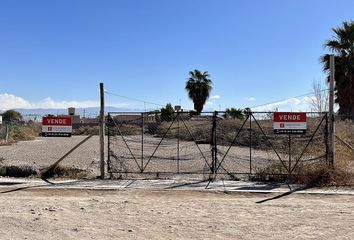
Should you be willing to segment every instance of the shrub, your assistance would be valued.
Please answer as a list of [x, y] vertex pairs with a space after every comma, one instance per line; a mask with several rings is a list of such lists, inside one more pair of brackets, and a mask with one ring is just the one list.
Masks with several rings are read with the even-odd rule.
[[98, 135], [99, 133], [99, 126], [91, 126], [87, 125], [85, 126], [81, 126], [73, 129], [73, 135]]
[[264, 167], [260, 167], [256, 168], [256, 172], [252, 177], [251, 175], [251, 180], [255, 181], [270, 182], [283, 182], [287, 180], [287, 171], [281, 163], [280, 162], [278, 163], [274, 163], [270, 165]]
[[8, 110], [3, 113], [2, 112], [3, 121], [5, 122], [14, 123], [21, 122], [23, 119], [22, 114], [14, 110]]
[[72, 179], [89, 178], [94, 178], [93, 174], [92, 174], [85, 170], [79, 169], [74, 167], [70, 167], [59, 165], [54, 168], [50, 168], [49, 170], [45, 170], [41, 173], [41, 177], [45, 179], [50, 178], [68, 178]]
[[161, 109], [161, 120], [162, 122], [165, 121], [169, 122], [173, 120], [175, 117], [175, 112], [171, 104], [172, 103], [170, 103], [166, 104], [166, 107], [162, 108]]
[[37, 137], [38, 137], [41, 131], [41, 129], [40, 124], [31, 122], [32, 123], [25, 124], [21, 124], [11, 125], [9, 129], [9, 142], [24, 141], [33, 140]]
[[244, 117], [244, 111], [242, 109], [230, 108], [232, 109], [227, 108], [225, 112], [225, 118], [240, 119], [244, 119], [245, 115]]
[[38, 175], [38, 171], [32, 166], [26, 166], [28, 165], [21, 166], [17, 166], [12, 165], [8, 166], [0, 166], [0, 176], [17, 177], [26, 177]]

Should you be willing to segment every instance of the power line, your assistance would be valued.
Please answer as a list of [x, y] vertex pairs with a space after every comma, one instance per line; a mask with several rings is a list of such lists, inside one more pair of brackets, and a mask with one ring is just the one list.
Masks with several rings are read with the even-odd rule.
[[[283, 99], [278, 100], [266, 103], [259, 105], [253, 106], [250, 108], [255, 108], [268, 105], [277, 103], [285, 101], [291, 99], [303, 97], [308, 96], [314, 95], [317, 93], [313, 92], [309, 92], [311, 93], [308, 93], [292, 97], [290, 97]], [[328, 90], [330, 89], [325, 89], [320, 91], [319, 92], [329, 91]]]
[[[135, 98], [122, 95], [104, 90], [105, 93], [111, 95], [123, 98], [134, 101], [141, 102], [145, 104], [149, 104], [153, 105], [160, 106], [164, 107], [165, 105], [149, 101]], [[311, 92], [309, 93], [303, 94], [296, 96], [286, 98], [277, 100], [270, 102], [254, 106], [250, 107], [252, 108], [255, 108], [268, 105], [277, 103], [291, 99], [298, 98], [302, 97], [309, 96], [316, 94], [315, 92]], [[321, 90], [320, 92], [328, 91], [330, 89], [323, 89], [325, 90]]]
[[159, 106], [160, 106], [164, 107], [165, 105], [157, 103], [156, 103], [149, 101], [139, 99], [126, 96], [125, 96], [118, 94], [110, 92], [106, 90], [104, 92], [107, 94], [123, 98], [134, 101], [139, 102], [141, 102], [145, 104], [147, 103], [148, 104]]

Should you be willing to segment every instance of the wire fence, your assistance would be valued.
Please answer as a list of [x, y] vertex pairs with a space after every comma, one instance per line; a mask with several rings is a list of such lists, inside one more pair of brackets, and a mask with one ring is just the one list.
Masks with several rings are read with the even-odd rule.
[[174, 176], [188, 174], [200, 178], [214, 178], [220, 176], [235, 179], [242, 177], [241, 175], [268, 174], [296, 174], [309, 165], [324, 164], [328, 163], [328, 134], [327, 127], [328, 121], [326, 113], [307, 113], [308, 121], [308, 128], [305, 134], [275, 134], [273, 128], [273, 112], [245, 112], [242, 118], [236, 119], [228, 116], [226, 112], [205, 112], [198, 116], [191, 112], [176, 112], [168, 114], [158, 111], [152, 112], [124, 113], [109, 113], [107, 118], [108, 136], [108, 170], [113, 177], [126, 178], [130, 177], [163, 176], [169, 175]]
[[[246, 178], [250, 176], [300, 174], [304, 169], [328, 163], [328, 143], [327, 113], [307, 112], [307, 131], [303, 134], [275, 134], [273, 127], [273, 112], [243, 112], [243, 116], [239, 118], [234, 118], [225, 112], [204, 112], [200, 115], [195, 115], [195, 112], [171, 112], [151, 111], [149, 112], [111, 112], [106, 117], [106, 130], [107, 168], [112, 177], [132, 178], [151, 177], [177, 177], [186, 176], [207, 179], [211, 177], [217, 177], [235, 179]], [[88, 120], [81, 117], [79, 122], [73, 123], [73, 136], [69, 138], [46, 138], [41, 136], [42, 125], [40, 115], [35, 118], [10, 122], [4, 121], [0, 127], [0, 166], [29, 166], [35, 169], [42, 169], [53, 163], [88, 135], [98, 135], [99, 128], [98, 117], [93, 117]], [[99, 165], [100, 157], [98, 136], [94, 136], [63, 161], [63, 166], [84, 171], [94, 175], [99, 175]], [[354, 155], [353, 151], [354, 141], [354, 126], [352, 121], [348, 120], [348, 116], [336, 115], [336, 155], [338, 162], [344, 160], [349, 167], [353, 169]]]
[[[73, 133], [72, 137], [46, 137], [42, 136], [42, 115], [31, 114], [32, 118], [28, 118], [29, 115], [23, 115], [22, 120], [14, 121], [10, 121], [4, 120], [0, 126], [0, 175], [13, 176], [25, 176], [33, 174], [36, 175], [43, 169], [48, 167], [63, 156], [85, 138], [89, 135], [98, 135], [98, 117], [86, 118], [78, 116], [73, 124]], [[94, 177], [99, 175], [99, 164], [100, 160], [98, 136], [94, 136], [82, 145], [62, 161], [58, 170], [63, 170], [63, 173], [57, 173], [61, 176], [67, 174], [72, 177]]]
[[336, 164], [338, 168], [346, 169], [350, 172], [354, 172], [354, 125], [352, 121], [353, 117], [349, 115], [336, 115], [335, 120], [336, 124], [335, 125], [335, 134], [336, 152], [335, 150], [336, 158]]

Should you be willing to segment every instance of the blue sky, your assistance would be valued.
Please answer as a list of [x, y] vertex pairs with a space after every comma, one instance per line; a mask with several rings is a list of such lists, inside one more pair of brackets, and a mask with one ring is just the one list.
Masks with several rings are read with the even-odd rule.
[[[58, 1], [36, 0], [0, 0], [0, 109], [19, 107], [31, 108], [38, 107], [66, 107], [70, 105], [85, 107], [98, 105], [98, 86], [100, 81], [104, 81], [107, 91], [126, 96], [163, 104], [170, 102], [178, 105], [180, 101], [183, 108], [192, 108], [192, 103], [188, 98], [184, 88], [190, 70], [197, 69], [209, 72], [214, 84], [210, 99], [204, 109], [224, 109], [228, 107], [244, 107], [255, 106], [313, 91], [311, 85], [314, 80], [321, 82], [325, 77], [318, 57], [327, 52], [323, 47], [324, 42], [332, 37], [331, 27], [341, 26], [342, 21], [353, 20], [354, 1], [350, 0], [331, 1], [327, 0], [243, 0], [169, 0], [103, 0], [62, 0]], [[135, 109], [143, 109], [143, 103], [137, 102], [107, 94], [107, 104]], [[293, 104], [301, 106], [303, 99], [293, 100], [283, 105], [292, 110]], [[156, 106], [147, 104], [148, 109]]]

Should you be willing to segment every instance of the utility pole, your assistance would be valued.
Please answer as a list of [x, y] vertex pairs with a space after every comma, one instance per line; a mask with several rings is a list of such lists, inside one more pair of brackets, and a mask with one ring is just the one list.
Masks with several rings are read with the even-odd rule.
[[335, 126], [334, 105], [334, 91], [335, 71], [335, 60], [334, 55], [330, 55], [330, 79], [329, 100], [329, 140], [330, 152], [329, 150], [330, 158], [330, 163], [333, 168], [335, 167]]
[[102, 83], [100, 83], [100, 120], [99, 122], [100, 126], [99, 131], [100, 139], [99, 137], [100, 145], [100, 167], [101, 179], [104, 179], [105, 177], [105, 170], [104, 151], [104, 144], [105, 126], [104, 105], [104, 84]]

